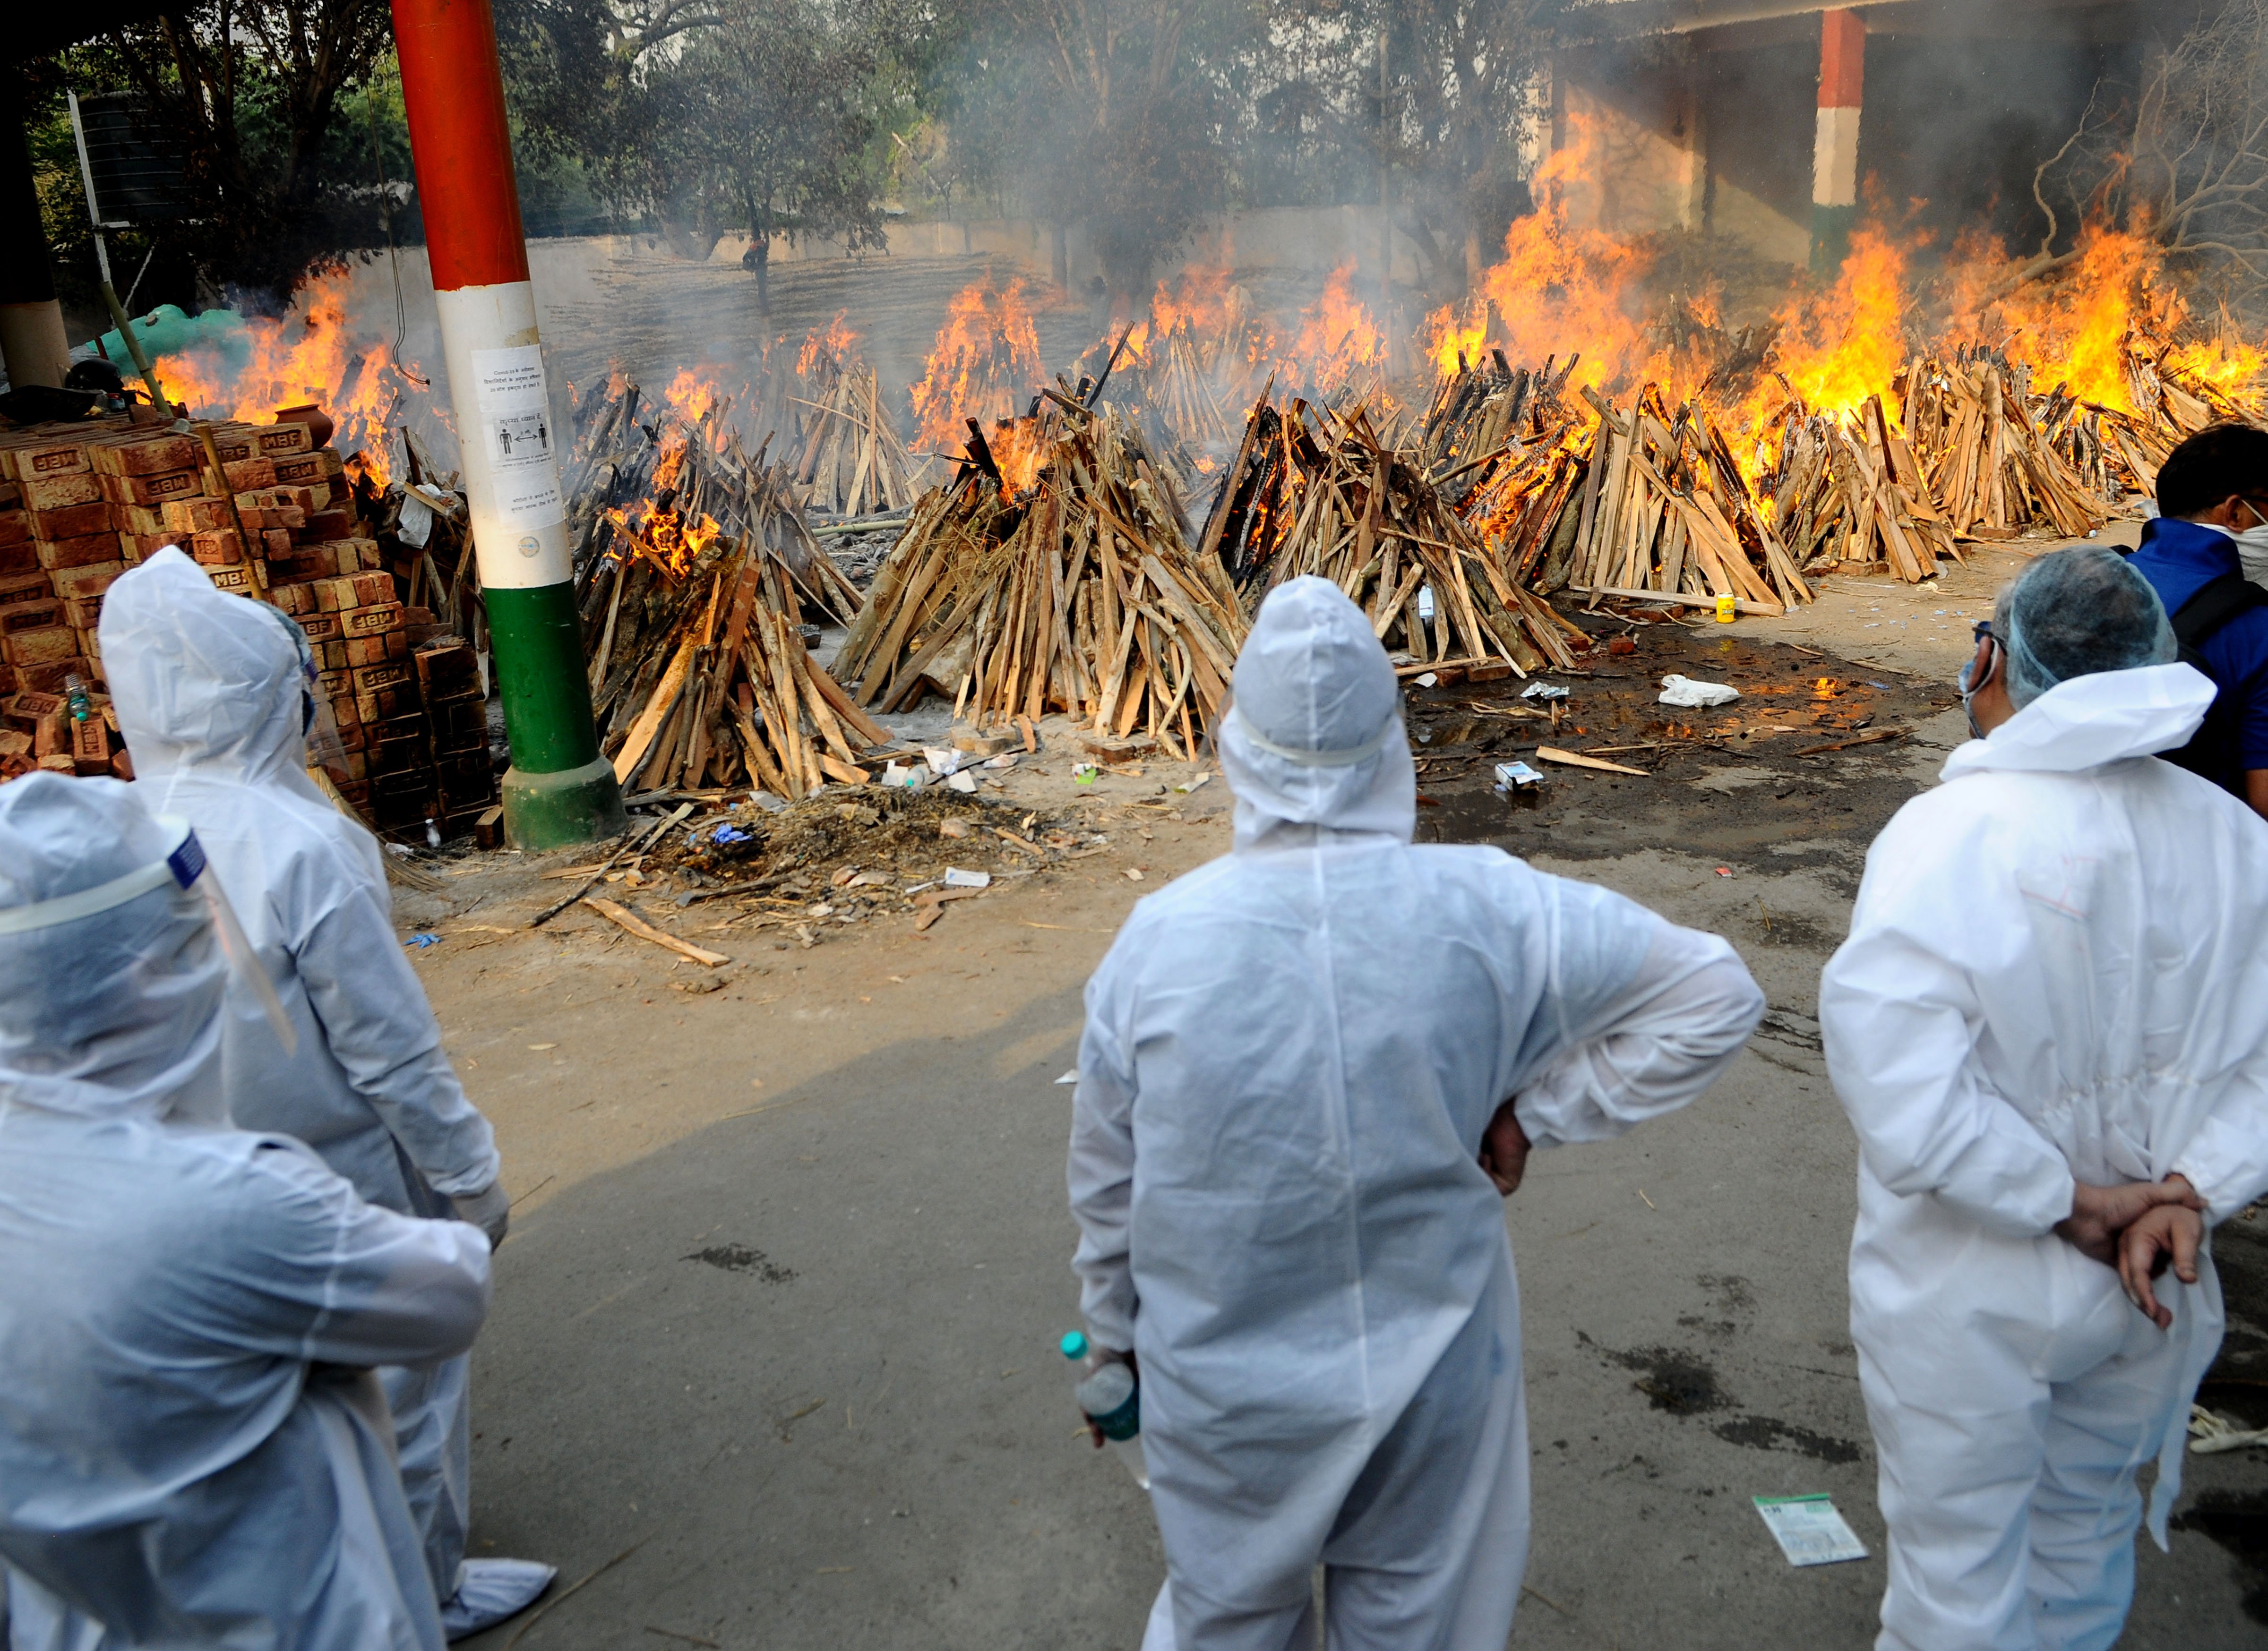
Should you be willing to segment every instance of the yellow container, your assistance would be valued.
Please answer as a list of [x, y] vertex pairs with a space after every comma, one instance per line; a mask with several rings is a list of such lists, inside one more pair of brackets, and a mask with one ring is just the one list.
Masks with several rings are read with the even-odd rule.
[[1736, 598], [1731, 594], [1719, 594], [1715, 598], [1715, 616], [1718, 623], [1733, 623], [1736, 617]]

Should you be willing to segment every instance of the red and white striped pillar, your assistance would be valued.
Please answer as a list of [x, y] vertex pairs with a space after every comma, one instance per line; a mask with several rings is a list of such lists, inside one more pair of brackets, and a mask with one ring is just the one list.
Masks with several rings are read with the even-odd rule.
[[582, 651], [554, 426], [518, 200], [497, 48], [489, 0], [392, 0], [402, 87], [493, 660], [514, 759], [502, 787], [507, 838], [517, 846], [542, 848], [596, 840], [624, 828], [620, 788], [598, 745]]
[[1815, 151], [1811, 260], [1814, 269], [1833, 274], [1847, 253], [1858, 210], [1859, 145], [1866, 32], [1863, 18], [1855, 10], [1841, 9], [1822, 12], [1821, 64]]

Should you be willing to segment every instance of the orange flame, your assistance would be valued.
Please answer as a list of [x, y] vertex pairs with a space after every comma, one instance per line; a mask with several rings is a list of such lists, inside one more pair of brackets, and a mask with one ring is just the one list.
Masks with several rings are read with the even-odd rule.
[[799, 377], [808, 377], [822, 365], [832, 372], [840, 373], [856, 356], [860, 334], [848, 326], [846, 310], [838, 312], [823, 333], [816, 331], [808, 334], [798, 356], [795, 371]]
[[1848, 253], [1833, 289], [1821, 299], [1791, 301], [1775, 316], [1782, 329], [1778, 359], [1781, 371], [1811, 411], [1840, 415], [1861, 407], [1869, 396], [1887, 393], [1905, 357], [1904, 329], [1906, 254], [1877, 228], [1862, 227], [1853, 231]]
[[720, 535], [722, 527], [706, 513], [688, 521], [674, 502], [666, 508], [658, 503], [658, 495], [674, 485], [677, 468], [668, 466], [672, 456], [682, 466], [682, 448], [666, 455], [655, 475], [656, 496], [627, 507], [606, 509], [604, 515], [619, 534], [615, 543], [607, 553], [610, 561], [627, 554], [644, 557], [674, 580], [682, 579]]
[[342, 452], [361, 455], [361, 468], [382, 487], [389, 472], [388, 430], [397, 421], [407, 374], [398, 369], [386, 341], [357, 336], [347, 319], [351, 279], [342, 273], [312, 280], [285, 317], [247, 319], [249, 358], [241, 368], [233, 365], [225, 347], [215, 345], [159, 356], [153, 367], [168, 396], [187, 403], [198, 416], [254, 422], [268, 422], [278, 407], [313, 401], [331, 416], [336, 427], [334, 445]]
[[663, 393], [664, 404], [688, 423], [700, 424], [725, 397], [719, 380], [724, 370], [711, 365], [695, 369], [681, 369]]
[[1184, 270], [1170, 287], [1163, 279], [1158, 283], [1151, 305], [1151, 315], [1159, 334], [1168, 334], [1186, 327], [1192, 334], [1221, 334], [1231, 323], [1231, 272], [1224, 268], [1196, 267]]
[[1026, 416], [997, 422], [986, 433], [986, 444], [1001, 472], [1003, 496], [1010, 496], [1035, 484], [1049, 444], [1041, 417]]
[[1464, 367], [1478, 363], [1485, 349], [1489, 321], [1487, 300], [1484, 297], [1462, 306], [1446, 305], [1432, 312], [1426, 319], [1428, 355], [1439, 377], [1451, 378]]
[[1484, 274], [1481, 288], [1502, 320], [1506, 354], [1516, 361], [1533, 363], [1580, 355], [1570, 385], [1618, 391], [1646, 378], [1669, 378], [1670, 364], [1649, 341], [1643, 325], [1643, 279], [1650, 260], [1635, 240], [1574, 224], [1571, 213], [1577, 194], [1612, 168], [1605, 136], [1594, 122], [1570, 113], [1565, 141], [1544, 160], [1532, 183], [1536, 210], [1513, 221], [1506, 235], [1502, 260]]
[[959, 451], [968, 417], [988, 422], [1016, 416], [1020, 397], [1028, 394], [1043, 372], [1034, 321], [1022, 280], [1012, 281], [1005, 290], [995, 287], [989, 275], [954, 296], [929, 357], [923, 378], [910, 391], [918, 440], [932, 449]]
[[1287, 353], [1286, 363], [1314, 389], [1322, 393], [1342, 388], [1361, 370], [1382, 368], [1386, 358], [1385, 337], [1369, 311], [1353, 294], [1354, 266], [1344, 263], [1330, 275], [1316, 304], [1302, 312], [1300, 331]]

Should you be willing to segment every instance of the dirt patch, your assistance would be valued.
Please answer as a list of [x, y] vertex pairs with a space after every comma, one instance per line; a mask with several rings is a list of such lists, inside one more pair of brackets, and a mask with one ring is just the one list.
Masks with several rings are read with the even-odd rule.
[[2208, 1493], [2199, 1498], [2197, 1506], [2171, 1520], [2172, 1529], [2204, 1534], [2227, 1550], [2234, 1559], [2240, 1585], [2245, 1589], [2241, 1605], [2249, 1619], [2268, 1625], [2268, 1493], [2234, 1494]]
[[797, 1276], [794, 1271], [770, 1261], [762, 1251], [735, 1244], [708, 1248], [687, 1255], [681, 1259], [699, 1261], [724, 1271], [753, 1273], [764, 1283], [777, 1284], [791, 1281]]
[[1660, 1346], [1621, 1351], [1599, 1346], [1579, 1331], [1578, 1339], [1610, 1362], [1639, 1374], [1632, 1387], [1647, 1395], [1652, 1408], [1683, 1417], [1723, 1407], [1729, 1402], [1719, 1388], [1714, 1369], [1696, 1355]]
[[[1590, 656], [1598, 662], [1587, 673], [1551, 673], [1541, 679], [1570, 691], [1565, 700], [1523, 699], [1528, 684], [1454, 685], [1410, 690], [1408, 722], [1419, 769], [1419, 840], [1492, 843], [1516, 854], [1588, 861], [1663, 847], [1749, 869], [1784, 871], [1808, 863], [1830, 866], [1852, 887], [1862, 848], [1916, 789], [1910, 770], [1913, 729], [1959, 702], [1951, 687], [1815, 649], [1668, 622], [1633, 627], [1604, 615], [1574, 616], [1609, 646], [1627, 636], [1629, 652]], [[1661, 678], [1673, 674], [1738, 687], [1742, 699], [1710, 711], [1659, 705]], [[1831, 950], [1834, 940], [1812, 925], [1769, 909], [1756, 911], [1756, 937], [1771, 943]], [[1520, 759], [1546, 774], [1543, 786], [1509, 796], [1496, 788], [1495, 765]], [[1645, 771], [1630, 776], [1549, 764], [1535, 754], [1546, 745]]]
[[1829, 1436], [1774, 1418], [1746, 1415], [1713, 1425], [1712, 1431], [1727, 1442], [1758, 1449], [1788, 1449], [1826, 1463], [1845, 1464], [1862, 1460], [1865, 1449], [1852, 1441]]
[[974, 869], [1025, 870], [1086, 845], [1092, 836], [1076, 818], [931, 786], [916, 790], [875, 786], [835, 790], [790, 805], [777, 815], [745, 801], [725, 813], [701, 814], [666, 835], [646, 862], [649, 875], [673, 872], [696, 888], [723, 888], [738, 881], [805, 872], [792, 881], [824, 883], [837, 870], [886, 870], [923, 877], [950, 863]]

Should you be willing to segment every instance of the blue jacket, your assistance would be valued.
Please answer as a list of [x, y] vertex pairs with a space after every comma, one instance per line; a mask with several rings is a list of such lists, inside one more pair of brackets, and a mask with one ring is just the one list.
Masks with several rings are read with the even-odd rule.
[[[2205, 670], [2220, 691], [2216, 708], [2233, 698], [2236, 702], [2236, 745], [2243, 769], [2268, 769], [2268, 606], [2240, 613], [2205, 642], [2200, 651]], [[2242, 571], [2235, 539], [2218, 529], [2183, 520], [2161, 517], [2148, 523], [2131, 564], [2150, 582], [2170, 618], [2213, 577]]]

